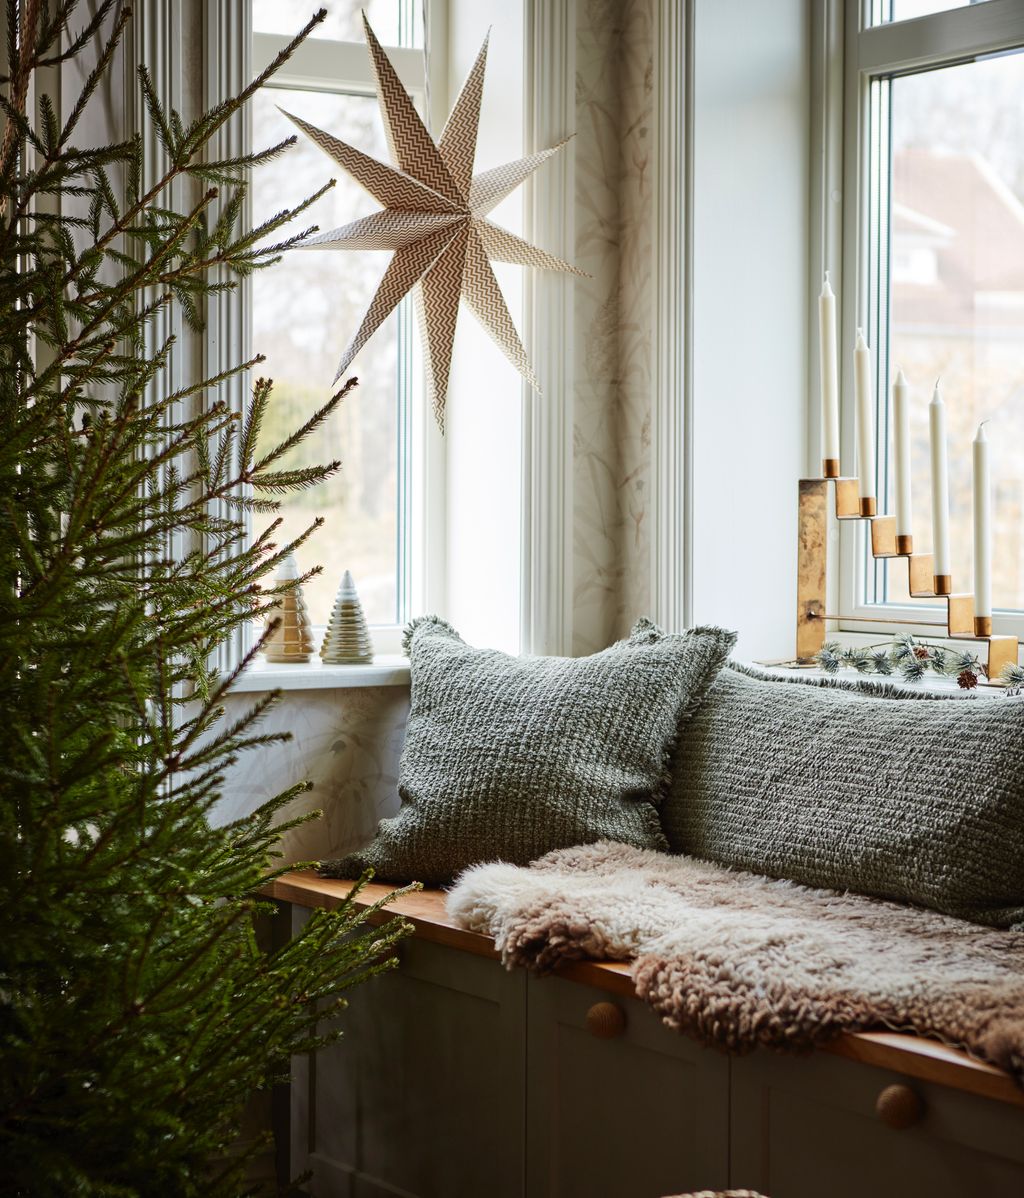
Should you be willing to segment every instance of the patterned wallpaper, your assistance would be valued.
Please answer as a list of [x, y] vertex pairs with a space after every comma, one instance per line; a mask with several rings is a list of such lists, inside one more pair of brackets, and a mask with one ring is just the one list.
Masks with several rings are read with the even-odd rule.
[[648, 507], [650, 470], [651, 290], [649, 286], [652, 244], [650, 161], [653, 94], [653, 0], [579, 0], [577, 11], [576, 144], [576, 262], [593, 276], [576, 282], [574, 457], [574, 654], [593, 653], [624, 633], [649, 604], [650, 557]]
[[[260, 732], [290, 731], [291, 741], [246, 752], [229, 772], [215, 816], [217, 823], [226, 823], [254, 810], [260, 803], [307, 779], [312, 782], [312, 789], [295, 799], [283, 815], [288, 819], [316, 810], [324, 815], [284, 834], [281, 845], [285, 863], [342, 855], [370, 840], [379, 819], [397, 813], [399, 805], [397, 790], [398, 765], [408, 714], [409, 698], [406, 686], [290, 691], [264, 717], [258, 727]], [[224, 725], [243, 714], [260, 695], [240, 694], [226, 697]]]

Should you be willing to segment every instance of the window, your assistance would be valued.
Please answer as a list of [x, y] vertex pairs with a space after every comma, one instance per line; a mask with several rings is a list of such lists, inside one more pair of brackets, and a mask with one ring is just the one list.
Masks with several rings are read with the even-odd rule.
[[[843, 231], [844, 395], [853, 395], [851, 348], [857, 326], [864, 326], [873, 351], [876, 386], [877, 478], [880, 510], [894, 511], [891, 423], [891, 381], [900, 366], [912, 388], [911, 429], [915, 550], [931, 549], [930, 473], [927, 408], [936, 380], [941, 377], [948, 424], [953, 590], [972, 590], [972, 441], [979, 422], [989, 420], [993, 473], [995, 631], [1024, 633], [1024, 106], [1024, 7], [1004, 0], [967, 5], [950, 0], [868, 0], [861, 28], [857, 3], [847, 4], [845, 118], [845, 222]], [[905, 563], [873, 562], [862, 529], [843, 529], [840, 611], [868, 617], [885, 604], [888, 617], [910, 620], [925, 605], [909, 601]], [[852, 438], [852, 412], [844, 429]]]
[[[281, 539], [292, 539], [320, 515], [326, 524], [298, 554], [300, 569], [322, 564], [323, 572], [304, 591], [313, 625], [325, 626], [342, 572], [351, 569], [379, 652], [397, 652], [398, 630], [421, 599], [414, 589], [424, 533], [413, 494], [421, 482], [423, 427], [411, 304], [407, 299], [363, 349], [353, 370], [361, 384], [321, 431], [297, 449], [292, 465], [341, 459], [341, 469], [327, 484], [285, 500]], [[292, 252], [273, 268], [255, 274], [252, 287], [253, 345], [267, 359], [260, 371], [275, 382], [264, 438], [271, 444], [282, 430], [294, 428], [330, 394], [338, 361], [359, 325], [390, 258], [384, 254], [311, 249]], [[298, 132], [281, 110], [300, 116], [378, 158], [390, 162], [358, 12], [364, 7], [415, 100], [421, 104], [425, 90], [420, 0], [329, 0], [327, 19], [255, 100], [252, 112], [254, 146], [261, 148]], [[351, 178], [300, 133], [295, 147], [259, 171], [253, 191], [253, 218], [256, 223], [336, 179], [335, 186], [295, 222], [295, 231], [315, 223], [324, 232], [375, 210], [376, 205]], [[259, 71], [307, 21], [312, 7], [303, 0], [253, 0], [253, 67]], [[254, 516], [254, 531], [260, 531], [272, 517]]]

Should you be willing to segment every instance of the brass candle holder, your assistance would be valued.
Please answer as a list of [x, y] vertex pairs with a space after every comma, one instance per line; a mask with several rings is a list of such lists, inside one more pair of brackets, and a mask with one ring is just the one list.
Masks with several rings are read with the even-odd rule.
[[[864, 514], [859, 493], [859, 479], [851, 477], [824, 477], [799, 480], [797, 631], [797, 659], [809, 663], [825, 644], [827, 620], [845, 619], [884, 624], [908, 623], [935, 627], [935, 635], [985, 643], [987, 656], [986, 672], [990, 682], [997, 682], [1005, 666], [1018, 662], [1019, 644], [1015, 635], [993, 635], [991, 617], [974, 615], [974, 594], [953, 592], [951, 575], [935, 575], [933, 555], [914, 553], [911, 536], [896, 536], [896, 516]], [[911, 598], [946, 598], [946, 620], [900, 621], [882, 617], [855, 617], [827, 612], [828, 526], [830, 507], [839, 521], [868, 519], [870, 526], [871, 548], [874, 559], [906, 559]], [[834, 493], [829, 504], [829, 489]]]

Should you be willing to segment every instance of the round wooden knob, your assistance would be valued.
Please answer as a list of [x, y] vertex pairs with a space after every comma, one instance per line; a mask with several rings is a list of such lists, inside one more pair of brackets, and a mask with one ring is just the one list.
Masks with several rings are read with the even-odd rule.
[[586, 1027], [590, 1034], [598, 1038], [610, 1039], [618, 1037], [625, 1031], [626, 1023], [626, 1014], [617, 1004], [610, 1002], [598, 1002], [589, 1008], [586, 1015]]
[[898, 1130], [906, 1129], [919, 1121], [924, 1113], [924, 1104], [921, 1098], [915, 1091], [905, 1084], [894, 1084], [882, 1089], [876, 1101], [876, 1111], [879, 1117], [888, 1127]]

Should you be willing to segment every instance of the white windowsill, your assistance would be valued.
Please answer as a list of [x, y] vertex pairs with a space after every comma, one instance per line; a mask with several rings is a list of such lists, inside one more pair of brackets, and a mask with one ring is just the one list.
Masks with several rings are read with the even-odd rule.
[[307, 663], [297, 664], [279, 664], [258, 660], [234, 684], [231, 693], [262, 692], [274, 689], [289, 691], [388, 686], [409, 686], [409, 666], [406, 658], [399, 655], [376, 655], [372, 663], [363, 665], [324, 665], [317, 656]]

